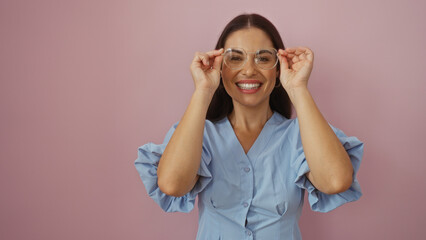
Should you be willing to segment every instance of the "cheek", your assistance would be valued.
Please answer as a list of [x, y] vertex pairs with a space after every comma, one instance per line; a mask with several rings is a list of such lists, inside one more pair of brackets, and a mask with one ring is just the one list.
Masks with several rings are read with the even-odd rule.
[[223, 84], [225, 87], [229, 87], [232, 86], [233, 83], [232, 83], [235, 76], [235, 74], [233, 74], [227, 71], [222, 71], [222, 80]]
[[230, 82], [224, 82], [224, 87], [225, 91], [229, 94], [227, 95], [233, 96], [232, 92], [233, 90], [232, 91], [232, 86]]

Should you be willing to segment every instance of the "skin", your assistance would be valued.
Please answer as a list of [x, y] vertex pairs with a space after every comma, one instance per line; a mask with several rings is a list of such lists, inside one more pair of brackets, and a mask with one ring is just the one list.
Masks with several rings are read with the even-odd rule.
[[281, 66], [280, 73], [280, 81], [290, 98], [297, 113], [299, 124], [302, 143], [308, 165], [311, 171], [305, 174], [310, 181], [319, 191], [329, 194], [334, 194], [346, 191], [351, 185], [353, 181], [353, 168], [349, 156], [340, 141], [323, 116], [316, 105], [312, 96], [307, 87], [309, 78], [313, 67], [314, 55], [311, 49], [304, 47], [293, 47], [295, 48], [279, 49], [279, 59]]
[[[234, 105], [234, 109], [228, 117], [236, 133], [250, 138], [257, 137], [252, 135], [258, 135], [266, 121], [271, 117], [273, 112], [269, 105], [269, 97], [274, 88], [278, 74], [277, 67], [269, 70], [265, 70], [257, 67], [254, 61], [254, 54], [248, 54], [248, 60], [240, 70], [234, 70], [229, 68], [222, 62], [222, 76], [224, 88], [231, 97]], [[237, 31], [229, 35], [225, 43], [224, 49], [231, 47], [238, 47], [242, 48], [247, 52], [254, 52], [259, 49], [274, 48], [272, 41], [269, 38], [262, 30], [255, 28], [251, 28]], [[236, 84], [237, 81], [243, 79], [256, 79], [262, 82], [262, 84], [259, 91], [253, 94], [248, 94], [240, 92]], [[245, 137], [241, 137], [241, 141]]]
[[[192, 189], [199, 178], [197, 174], [200, 164], [205, 118], [210, 102], [220, 82], [221, 68], [223, 82], [225, 89], [232, 98], [234, 105], [234, 110], [228, 117], [241, 144], [247, 153], [266, 122], [272, 116], [272, 111], [269, 106], [269, 97], [275, 85], [275, 78], [279, 74], [280, 82], [288, 94], [297, 113], [302, 143], [305, 154], [310, 170], [306, 175], [309, 180], [319, 191], [329, 194], [334, 194], [345, 191], [352, 185], [353, 168], [348, 155], [339, 140], [322, 115], [315, 103], [307, 87], [308, 82], [313, 66], [314, 54], [308, 47], [295, 47], [284, 49], [278, 49], [278, 56], [280, 63], [280, 69], [262, 70], [255, 65], [252, 53], [242, 69], [233, 70], [222, 64], [223, 56], [223, 49], [206, 52], [196, 52], [190, 67], [195, 89], [189, 105], [171, 138], [160, 160], [157, 171], [159, 188], [166, 194], [179, 197], [184, 195]], [[230, 46], [243, 48], [247, 51], [253, 52], [260, 48], [273, 46], [271, 41], [264, 32], [256, 28], [237, 30], [229, 36], [225, 43], [225, 49]], [[235, 84], [238, 79], [259, 79], [263, 83], [260, 90], [254, 94], [248, 94], [240, 92]]]
[[[274, 88], [278, 74], [277, 67], [267, 70], [257, 67], [254, 61], [254, 54], [247, 54], [248, 60], [241, 69], [237, 70], [230, 69], [227, 65], [222, 62], [222, 76], [223, 84], [227, 93], [231, 96], [234, 105], [234, 109], [228, 116], [229, 121], [234, 129], [234, 131], [246, 154], [247, 154], [259, 134], [262, 130], [263, 126], [272, 115], [272, 110], [269, 106], [269, 98]], [[274, 48], [272, 41], [269, 38], [262, 30], [255, 28], [237, 31], [229, 35], [225, 43], [225, 49], [232, 47], [238, 47], [242, 48], [247, 52], [254, 52], [259, 49]], [[236, 82], [243, 79], [256, 79], [263, 83], [257, 93], [251, 94], [242, 93], [237, 87]]]

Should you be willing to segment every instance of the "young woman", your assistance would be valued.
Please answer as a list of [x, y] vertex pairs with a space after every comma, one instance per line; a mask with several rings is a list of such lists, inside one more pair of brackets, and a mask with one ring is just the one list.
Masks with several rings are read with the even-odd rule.
[[[356, 176], [363, 154], [363, 143], [355, 137], [349, 137], [326, 121], [317, 107], [307, 87], [308, 80], [313, 67], [314, 53], [307, 47], [285, 48], [278, 32], [271, 22], [258, 14], [244, 14], [234, 18], [224, 29], [214, 50], [207, 52], [196, 52], [190, 67], [195, 87], [190, 103], [181, 120], [171, 127], [162, 144], [147, 143], [139, 148], [135, 165], [150, 197], [166, 212], [190, 212], [193, 208], [198, 194], [199, 220], [197, 239], [302, 239], [298, 223], [302, 211], [305, 188], [308, 192], [310, 206], [313, 211], [328, 212], [348, 202], [358, 200], [362, 194]], [[298, 117], [291, 120], [292, 104]]]

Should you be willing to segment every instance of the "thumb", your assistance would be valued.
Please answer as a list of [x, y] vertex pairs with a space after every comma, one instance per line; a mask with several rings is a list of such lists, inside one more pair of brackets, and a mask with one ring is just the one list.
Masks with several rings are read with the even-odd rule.
[[215, 69], [220, 70], [222, 62], [223, 56], [221, 55], [217, 56], [216, 56], [214, 60], [213, 67]]
[[286, 56], [282, 54], [279, 54], [278, 56], [280, 63], [281, 69], [284, 69], [285, 70], [289, 68], [289, 66]]

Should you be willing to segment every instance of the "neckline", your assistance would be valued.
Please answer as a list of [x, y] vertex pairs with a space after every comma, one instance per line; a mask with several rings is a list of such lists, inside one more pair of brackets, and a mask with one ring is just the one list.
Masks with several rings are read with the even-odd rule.
[[[273, 113], [269, 119], [265, 122], [264, 127], [277, 113], [276, 111], [272, 110]], [[226, 123], [227, 121], [233, 130], [232, 124], [231, 124], [229, 119], [227, 114], [225, 117]], [[264, 126], [262, 129], [263, 131]]]
[[[274, 118], [276, 117], [277, 113], [278, 112], [274, 111], [271, 117], [266, 121], [261, 131], [258, 135], [255, 141], [250, 148], [246, 154], [241, 144], [228, 118], [228, 116], [225, 116], [225, 120], [226, 124], [228, 127], [232, 132], [233, 138], [236, 142], [239, 147], [240, 150], [246, 157], [251, 156], [254, 154], [257, 155], [257, 152], [259, 152], [258, 147], [263, 148], [259, 144], [260, 139], [264, 138], [264, 135], [270, 133], [267, 133], [269, 126]], [[266, 143], [262, 144], [265, 145], [265, 144]]]

